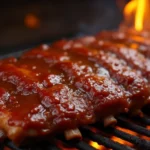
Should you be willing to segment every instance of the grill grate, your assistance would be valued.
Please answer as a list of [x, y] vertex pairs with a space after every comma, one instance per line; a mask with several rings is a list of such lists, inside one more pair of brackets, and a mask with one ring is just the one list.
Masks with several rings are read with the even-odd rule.
[[[119, 127], [133, 131], [135, 131], [137, 135], [132, 135], [129, 133], [121, 130], [115, 127], [111, 127], [105, 128], [100, 124], [96, 124], [84, 127], [80, 129], [83, 136], [83, 140], [81, 141], [66, 141], [64, 137], [61, 135], [56, 136], [55, 142], [54, 142], [52, 146], [51, 142], [47, 141], [41, 142], [42, 143], [36, 145], [33, 149], [38, 150], [61, 150], [61, 146], [58, 143], [58, 141], [62, 142], [67, 148], [67, 150], [71, 149], [72, 150], [76, 149], [83, 150], [95, 150], [93, 147], [88, 144], [90, 140], [91, 140], [98, 143], [98, 144], [103, 145], [108, 148], [110, 148], [114, 150], [137, 150], [135, 149], [142, 150], [150, 150], [150, 130], [146, 128], [149, 124], [150, 117], [147, 117], [145, 114], [143, 118], [139, 118], [137, 124], [134, 120], [138, 120], [137, 119], [133, 118], [133, 119], [129, 120], [129, 117], [125, 116], [121, 116], [117, 117], [118, 121], [117, 127]], [[3, 144], [1, 144], [0, 150], [4, 150], [4, 147], [8, 147], [12, 150], [32, 150], [29, 147], [25, 148], [19, 148], [13, 144], [10, 140], [7, 139]], [[134, 146], [132, 147], [125, 145], [119, 143], [114, 141], [109, 137], [114, 136], [115, 136], [120, 138], [133, 144]], [[146, 136], [147, 138], [148, 139], [143, 139], [142, 136]], [[88, 139], [89, 140], [84, 140], [84, 139]]]
[[84, 134], [92, 139], [92, 140], [97, 142], [97, 143], [105, 145], [106, 147], [111, 148], [117, 150], [133, 150], [133, 149], [119, 143], [115, 142], [108, 138], [96, 133], [92, 133], [89, 129], [85, 128], [84, 127], [84, 132], [87, 134]]
[[[150, 137], [150, 131], [147, 129], [141, 126], [134, 123], [129, 122], [128, 120], [123, 118], [124, 117], [119, 117], [117, 118], [118, 122], [118, 125], [125, 128], [132, 130], [140, 134], [142, 134], [146, 136]], [[148, 123], [147, 125], [149, 125]]]

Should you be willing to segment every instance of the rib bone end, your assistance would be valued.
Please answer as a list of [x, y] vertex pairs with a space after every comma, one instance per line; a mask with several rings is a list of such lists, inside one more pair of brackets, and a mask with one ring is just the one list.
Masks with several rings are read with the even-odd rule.
[[64, 134], [65, 134], [65, 136], [66, 140], [77, 139], [82, 139], [82, 137], [81, 133], [77, 127], [76, 129], [74, 129], [66, 130]]
[[117, 121], [114, 117], [114, 116], [111, 115], [111, 116], [106, 117], [104, 120], [104, 124], [105, 128], [107, 126], [112, 126], [116, 125]]

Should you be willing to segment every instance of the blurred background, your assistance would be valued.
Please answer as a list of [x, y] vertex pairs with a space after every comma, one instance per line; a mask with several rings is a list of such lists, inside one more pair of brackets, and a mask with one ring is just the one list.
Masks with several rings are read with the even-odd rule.
[[55, 40], [72, 37], [78, 37], [78, 36], [94, 34], [102, 30], [117, 29], [120, 23], [123, 19], [122, 12], [124, 6], [129, 0], [16, 0], [10, 1], [4, 0], [6, 1], [1, 1], [0, 10], [0, 55], [8, 53], [21, 50], [32, 47], [41, 43], [49, 43]]

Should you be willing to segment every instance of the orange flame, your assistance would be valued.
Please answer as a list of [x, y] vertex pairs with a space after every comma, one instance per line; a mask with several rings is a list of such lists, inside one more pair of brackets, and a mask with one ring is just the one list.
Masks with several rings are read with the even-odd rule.
[[98, 150], [106, 150], [106, 148], [104, 146], [100, 145], [96, 142], [92, 141], [90, 141], [89, 144], [93, 147]]
[[[141, 138], [145, 139], [149, 141], [150, 141], [150, 137], [145, 136], [141, 136]], [[145, 127], [149, 130], [150, 130], [150, 126]]]
[[[111, 137], [112, 140], [121, 144], [127, 145], [127, 146], [131, 147], [135, 146], [133, 144], [118, 137], [114, 136]], [[115, 128], [131, 135], [139, 135], [135, 132], [124, 128], [122, 128], [118, 126]]]
[[137, 3], [137, 8], [135, 16], [135, 28], [137, 31], [141, 31], [143, 28], [144, 17], [145, 9], [146, 1], [144, 0], [138, 0]]
[[150, 30], [150, 16], [149, 18], [150, 11], [149, 6], [150, 8], [150, 1], [148, 0], [131, 0], [125, 7], [124, 9], [125, 23], [126, 24], [129, 26], [134, 27], [135, 30], [138, 31], [146, 30]]

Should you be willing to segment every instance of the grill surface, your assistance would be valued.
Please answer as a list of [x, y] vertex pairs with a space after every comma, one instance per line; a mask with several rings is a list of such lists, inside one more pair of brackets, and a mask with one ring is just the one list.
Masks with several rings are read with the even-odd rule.
[[[150, 150], [150, 117], [149, 108], [145, 108], [144, 110], [143, 108], [144, 114], [145, 115], [141, 118], [137, 117], [132, 118], [126, 115], [122, 115], [117, 118], [118, 122], [116, 126], [112, 127], [104, 128], [102, 124], [96, 124], [83, 127], [80, 128], [81, 132], [83, 136], [83, 140], [79, 141], [66, 141], [63, 135], [58, 135], [54, 138], [53, 139], [47, 138], [47, 140], [40, 140], [36, 142], [35, 141], [20, 147], [15, 146], [15, 144], [11, 141], [7, 139], [2, 143], [0, 145], [0, 150], [6, 150], [6, 148], [10, 148], [12, 150], [65, 150], [95, 150], [95, 148], [90, 145], [89, 142], [92, 141], [96, 142], [99, 144], [105, 146], [99, 150], [106, 150], [110, 149], [117, 150]], [[14, 56], [18, 57], [22, 52], [16, 52], [18, 53], [13, 53], [8, 55], [0, 56], [0, 59], [5, 58], [10, 56]], [[120, 140], [118, 138], [125, 141], [124, 142], [123, 144], [119, 143]], [[112, 139], [116, 138], [118, 140], [117, 141]], [[126, 144], [128, 142], [131, 144]]]
[[[66, 141], [62, 135], [58, 135], [54, 138], [56, 139], [44, 141], [42, 140], [34, 145], [30, 145], [23, 146], [19, 148], [12, 143], [11, 141], [7, 140], [5, 140], [3, 144], [1, 144], [0, 150], [4, 150], [4, 147], [8, 147], [12, 149], [13, 150], [33, 150], [31, 149], [40, 150], [59, 150], [63, 149], [68, 150], [77, 150], [75, 149], [84, 150], [94, 150], [96, 149], [89, 145], [89, 141], [93, 141], [96, 142], [101, 145], [103, 145], [107, 148], [100, 149], [103, 150], [107, 150], [108, 147], [114, 150], [150, 150], [150, 130], [146, 128], [146, 127], [150, 126], [150, 118], [149, 116], [145, 114], [143, 118], [136, 118], [131, 119], [130, 120], [128, 116], [122, 116], [118, 117], [118, 122], [117, 127], [111, 127], [105, 128], [100, 124], [96, 124], [88, 126], [87, 126], [81, 128], [81, 132], [83, 136], [83, 140], [81, 141]], [[123, 140], [130, 142], [134, 146], [128, 146], [124, 143], [125, 144], [121, 144], [112, 140], [112, 137], [115, 137], [113, 136], [121, 138]], [[136, 132], [136, 136], [131, 134], [126, 131], [131, 130]], [[128, 130], [124, 131], [120, 130], [123, 129], [127, 129]], [[118, 129], [120, 126], [122, 128]]]

